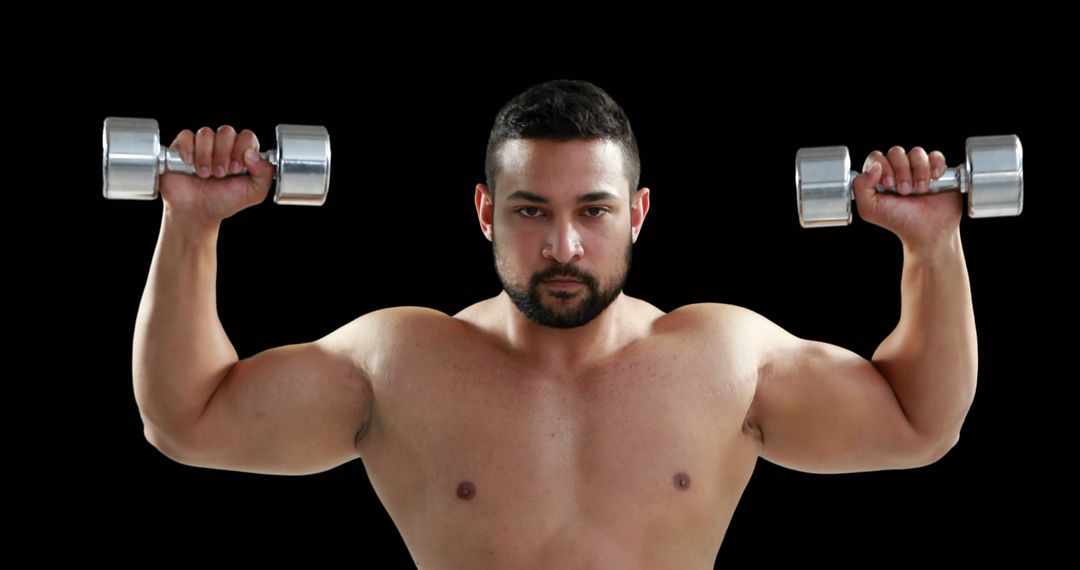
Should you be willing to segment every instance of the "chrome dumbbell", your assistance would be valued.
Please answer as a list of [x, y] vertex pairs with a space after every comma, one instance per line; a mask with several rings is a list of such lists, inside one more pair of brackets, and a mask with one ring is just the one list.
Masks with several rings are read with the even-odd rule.
[[[158, 197], [159, 176], [166, 172], [196, 174], [195, 166], [183, 162], [177, 149], [161, 147], [158, 123], [153, 119], [110, 117], [105, 119], [103, 130], [103, 195], [109, 199], [153, 200]], [[258, 154], [276, 167], [274, 202], [279, 204], [320, 206], [325, 202], [329, 185], [331, 156], [329, 134], [324, 126], [282, 124], [276, 127], [277, 148]], [[240, 175], [247, 173], [246, 166]]]
[[[970, 137], [966, 141], [966, 163], [961, 166], [947, 168], [939, 179], [930, 181], [929, 192], [959, 191], [968, 195], [968, 216], [972, 218], [1018, 216], [1023, 208], [1023, 179], [1022, 148], [1019, 138], [1014, 135]], [[800, 223], [804, 228], [848, 225], [852, 220], [853, 180], [859, 173], [851, 170], [848, 148], [842, 146], [803, 148], [797, 151], [795, 176]], [[886, 189], [879, 184], [876, 191], [895, 193], [895, 189]], [[922, 195], [911, 194], [907, 197], [917, 197]]]

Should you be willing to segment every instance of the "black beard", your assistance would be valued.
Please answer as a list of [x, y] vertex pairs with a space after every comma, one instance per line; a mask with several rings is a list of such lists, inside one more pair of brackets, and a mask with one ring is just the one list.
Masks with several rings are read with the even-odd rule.
[[[504, 289], [517, 308], [532, 322], [542, 326], [563, 329], [580, 327], [589, 323], [602, 313], [619, 295], [625, 286], [632, 260], [632, 241], [628, 241], [625, 258], [625, 268], [617, 282], [607, 289], [601, 291], [594, 277], [582, 274], [573, 265], [555, 265], [533, 277], [527, 290], [513, 287], [504, 280], [498, 269], [498, 255], [493, 231], [493, 253], [498, 277]], [[573, 291], [556, 290], [550, 289], [546, 292], [540, 292], [541, 282], [558, 276], [567, 276], [581, 281], [583, 286]], [[582, 298], [572, 309], [565, 311], [552, 310], [542, 302], [541, 295], [547, 295], [556, 300]]]

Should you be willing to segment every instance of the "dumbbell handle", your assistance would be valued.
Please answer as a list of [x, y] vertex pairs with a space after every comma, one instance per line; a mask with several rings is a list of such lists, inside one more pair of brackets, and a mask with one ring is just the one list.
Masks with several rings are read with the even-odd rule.
[[[930, 181], [928, 193], [935, 193], [951, 191], [958, 191], [962, 193], [966, 193], [970, 187], [966, 167], [951, 167], [945, 169], [942, 175], [939, 179]], [[884, 193], [899, 194], [895, 188], [887, 188], [880, 184], [876, 184], [874, 189], [879, 193]], [[853, 183], [849, 185], [850, 199], [854, 199], [853, 181], [855, 177], [862, 174], [852, 170], [850, 177]]]
[[[182, 160], [179, 150], [174, 148], [164, 148], [158, 155], [157, 167], [159, 174], [170, 172], [194, 175], [198, 173], [194, 164], [188, 164]], [[276, 167], [278, 166], [278, 153], [276, 149], [257, 153], [262, 158], [268, 161]], [[243, 166], [241, 172], [235, 175], [238, 176], [245, 175], [248, 171], [246, 166]], [[231, 172], [227, 175], [232, 176]]]

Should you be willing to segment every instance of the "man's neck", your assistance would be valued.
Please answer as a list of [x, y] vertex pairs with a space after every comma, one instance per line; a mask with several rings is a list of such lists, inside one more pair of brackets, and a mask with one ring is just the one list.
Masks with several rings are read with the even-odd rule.
[[508, 345], [539, 368], [556, 372], [571, 372], [585, 368], [614, 353], [621, 347], [628, 309], [629, 299], [622, 293], [599, 315], [587, 324], [573, 328], [556, 328], [543, 326], [530, 321], [514, 304], [505, 291], [495, 298], [497, 309]]

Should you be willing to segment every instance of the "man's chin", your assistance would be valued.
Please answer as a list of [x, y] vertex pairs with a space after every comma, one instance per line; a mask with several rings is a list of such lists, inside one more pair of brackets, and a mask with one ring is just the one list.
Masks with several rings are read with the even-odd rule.
[[565, 315], [577, 310], [586, 302], [582, 299], [576, 298], [553, 298], [546, 296], [540, 300], [540, 306], [552, 314]]
[[558, 309], [559, 307], [576, 306], [590, 300], [590, 294], [586, 289], [580, 288], [576, 290], [542, 290], [537, 292], [534, 298], [538, 300], [546, 306]]

